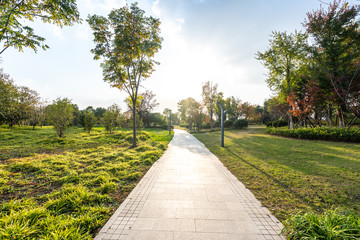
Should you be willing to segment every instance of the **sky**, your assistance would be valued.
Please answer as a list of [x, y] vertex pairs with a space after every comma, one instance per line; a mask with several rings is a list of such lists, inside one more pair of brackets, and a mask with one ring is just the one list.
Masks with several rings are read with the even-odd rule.
[[[140, 93], [149, 90], [156, 94], [156, 99], [159, 105], [155, 112], [162, 112], [164, 108], [170, 108], [173, 112], [177, 112], [177, 102], [190, 96], [201, 102], [201, 86], [206, 80], [218, 84], [218, 91], [223, 92], [225, 97], [233, 96], [251, 104], [263, 105], [263, 101], [274, 95], [266, 85], [266, 69], [255, 57], [256, 52], [265, 52], [272, 31], [287, 31], [304, 30], [302, 24], [305, 20], [306, 13], [319, 8], [321, 3], [330, 1], [308, 0], [138, 0], [139, 5], [146, 13], [161, 20], [161, 35], [164, 39], [161, 50], [155, 55], [155, 60], [160, 62], [152, 76], [144, 81]], [[47, 51], [40, 50], [36, 53], [29, 49], [19, 52], [13, 49], [6, 50], [1, 56], [0, 68], [11, 76], [17, 85], [23, 85], [37, 91], [42, 98], [50, 102], [59, 97], [67, 97], [84, 110], [87, 106], [100, 107], [107, 107], [115, 103], [120, 105], [126, 111], [124, 100], [127, 96], [126, 93], [110, 87], [103, 79], [100, 61], [93, 60], [93, 55], [89, 52], [94, 46], [92, 33], [86, 21], [88, 15], [96, 14], [106, 16], [112, 9], [124, 6], [126, 0], [77, 0], [78, 8], [84, 23], [62, 28], [36, 21], [28, 24], [35, 29], [35, 33], [45, 38], [50, 47]], [[128, 1], [129, 4], [135, 1]]]

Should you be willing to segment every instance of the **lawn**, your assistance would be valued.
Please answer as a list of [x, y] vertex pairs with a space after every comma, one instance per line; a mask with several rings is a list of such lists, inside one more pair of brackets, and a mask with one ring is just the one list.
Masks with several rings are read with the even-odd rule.
[[168, 131], [156, 129], [147, 129], [138, 133], [139, 143], [138, 147], [134, 149], [128, 149], [132, 141], [132, 132], [123, 130], [112, 134], [106, 133], [103, 128], [96, 128], [89, 134], [78, 128], [70, 128], [65, 138], [61, 139], [56, 136], [55, 131], [52, 127], [38, 128], [34, 131], [27, 127], [15, 128], [0, 127], [0, 239], [91, 239], [135, 186], [139, 180], [156, 160], [162, 155], [172, 137], [168, 135]]
[[281, 220], [285, 220], [289, 215], [301, 211], [307, 211], [322, 212], [333, 207], [340, 207], [350, 209], [360, 214], [360, 144], [307, 140], [292, 139], [266, 135], [264, 127], [251, 127], [245, 130], [225, 130], [225, 148], [220, 148], [220, 131], [208, 133], [195, 133], [194, 135], [208, 147], [240, 181], [246, 185], [265, 206], [269, 208], [272, 213]]

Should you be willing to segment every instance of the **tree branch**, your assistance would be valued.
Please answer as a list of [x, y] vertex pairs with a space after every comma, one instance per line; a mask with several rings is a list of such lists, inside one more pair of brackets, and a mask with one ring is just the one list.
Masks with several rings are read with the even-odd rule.
[[25, 0], [21, 0], [18, 4], [15, 5], [13, 9], [12, 8], [9, 14], [6, 22], [5, 25], [2, 30], [0, 36], [0, 41], [2, 41], [4, 34], [5, 36], [6, 30], [10, 22], [11, 15], [14, 13], [15, 9], [19, 7], [24, 1]]

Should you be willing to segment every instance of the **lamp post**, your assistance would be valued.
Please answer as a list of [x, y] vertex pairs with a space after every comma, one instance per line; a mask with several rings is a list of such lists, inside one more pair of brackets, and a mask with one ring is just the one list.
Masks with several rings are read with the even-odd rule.
[[171, 135], [171, 129], [172, 131], [171, 124], [171, 109], [169, 112], [169, 135]]
[[219, 102], [217, 100], [217, 104], [221, 107], [221, 146], [224, 147], [224, 120], [225, 116], [228, 111], [229, 110], [224, 111], [224, 109], [223, 105]]

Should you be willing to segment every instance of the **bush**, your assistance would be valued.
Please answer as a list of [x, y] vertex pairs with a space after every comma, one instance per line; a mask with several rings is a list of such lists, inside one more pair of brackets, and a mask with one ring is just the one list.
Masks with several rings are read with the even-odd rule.
[[267, 127], [275, 127], [273, 128], [288, 126], [288, 122], [283, 120], [278, 120], [276, 121], [271, 121], [266, 124]]
[[228, 120], [224, 121], [224, 126], [225, 128], [229, 128], [233, 126], [233, 121], [231, 120]]
[[319, 140], [338, 141], [349, 142], [360, 143], [360, 129], [350, 129], [350, 130], [339, 128], [331, 128], [319, 127], [317, 128], [307, 128], [291, 129], [277, 128], [279, 129], [271, 128], [267, 128], [266, 133], [279, 136], [286, 137], [304, 139], [315, 140]]
[[348, 211], [341, 211], [336, 209], [334, 210], [330, 210], [320, 215], [312, 213], [305, 213], [299, 214], [292, 216], [287, 220], [285, 221], [284, 226], [285, 226], [282, 232], [287, 234], [287, 238], [296, 240], [297, 239], [360, 239], [360, 216], [355, 213]]
[[234, 121], [233, 126], [236, 129], [247, 128], [248, 126], [248, 120], [244, 119], [238, 119]]
[[55, 100], [54, 99], [53, 104], [49, 105], [47, 109], [48, 119], [51, 122], [55, 129], [59, 137], [62, 138], [64, 137], [66, 130], [69, 126], [73, 118], [73, 112], [74, 110], [72, 104], [70, 100], [66, 98], [60, 99], [62, 98], [59, 98]]
[[94, 113], [90, 111], [86, 111], [84, 114], [84, 131], [87, 131], [89, 134], [90, 132], [96, 123], [97, 120]]

